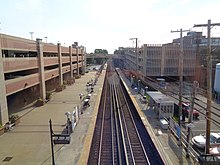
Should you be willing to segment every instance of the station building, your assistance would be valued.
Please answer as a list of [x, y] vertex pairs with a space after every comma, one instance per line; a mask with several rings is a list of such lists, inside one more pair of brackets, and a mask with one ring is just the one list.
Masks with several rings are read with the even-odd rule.
[[4, 125], [9, 119], [10, 114], [16, 113], [17, 109], [33, 102], [40, 98], [44, 101], [46, 101], [48, 92], [52, 92], [58, 88], [66, 85], [67, 84], [74, 84], [74, 78], [79, 76], [85, 72], [85, 50], [83, 46], [78, 46], [77, 42], [68, 47], [61, 46], [60, 42], [56, 44], [42, 42], [42, 39], [36, 39], [36, 41], [18, 37], [8, 35], [0, 33], [0, 94], [0, 124]]

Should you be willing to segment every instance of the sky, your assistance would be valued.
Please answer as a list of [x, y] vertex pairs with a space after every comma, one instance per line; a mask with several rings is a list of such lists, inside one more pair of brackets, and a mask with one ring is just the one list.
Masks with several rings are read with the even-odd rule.
[[[119, 47], [135, 47], [134, 42], [129, 38], [138, 38], [138, 46], [145, 44], [163, 44], [172, 42], [172, 40], [179, 37], [181, 33], [171, 33], [171, 30], [185, 30], [202, 31], [205, 36], [208, 28], [204, 27], [194, 28], [194, 24], [206, 24], [210, 18], [212, 23], [220, 23], [219, 10], [220, 4], [220, 0], [0, 0], [0, 33], [31, 39], [31, 32], [33, 32], [33, 39], [40, 38], [45, 42], [47, 36], [47, 42], [55, 44], [59, 42], [64, 46], [68, 46], [78, 41], [79, 45], [85, 46], [87, 53], [94, 52], [94, 49], [106, 49], [110, 54]], [[220, 27], [217, 26], [212, 28], [211, 37], [220, 37]]]

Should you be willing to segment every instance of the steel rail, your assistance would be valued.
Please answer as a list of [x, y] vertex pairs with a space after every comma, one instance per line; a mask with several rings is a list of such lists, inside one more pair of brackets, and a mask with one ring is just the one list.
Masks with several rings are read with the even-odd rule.
[[[101, 160], [102, 145], [103, 136], [104, 122], [105, 117], [105, 113], [106, 107], [105, 109], [106, 101], [106, 96], [107, 90], [105, 90], [104, 98], [104, 102], [103, 106], [104, 104], [102, 117], [101, 128], [101, 136], [100, 140], [99, 151], [98, 164], [100, 164]], [[107, 84], [106, 85], [107, 87]]]
[[[93, 141], [91, 145], [90, 152], [88, 160], [88, 164], [98, 164], [99, 152], [99, 147], [100, 143], [99, 145], [101, 134], [101, 126], [100, 121], [101, 123], [99, 116], [102, 116], [103, 111], [98, 111], [96, 123], [96, 126], [94, 130], [93, 137]], [[104, 82], [104, 89], [101, 96], [103, 97], [105, 94], [106, 79]], [[104, 106], [103, 103], [105, 102], [100, 102], [99, 108]]]
[[[98, 164], [104, 164], [109, 163], [113, 164], [113, 154], [112, 156], [113, 151], [112, 140], [113, 140], [111, 137], [113, 133], [112, 132], [112, 127], [111, 104], [111, 98], [110, 85], [108, 81], [106, 81], [106, 87], [107, 87], [104, 99], [104, 108], [103, 108], [99, 110], [103, 111], [102, 121], [101, 136], [102, 137], [100, 141], [100, 145], [99, 160]], [[109, 72], [108, 73], [109, 75]]]
[[115, 154], [115, 145], [116, 147], [115, 142], [117, 145], [117, 140], [119, 139], [115, 138], [116, 134], [115, 132], [116, 132], [117, 127], [114, 125], [116, 125], [115, 121], [116, 122], [114, 118], [114, 110], [113, 112], [114, 108], [114, 98], [111, 91], [112, 91], [112, 85], [110, 85], [110, 94], [111, 102], [113, 103], [111, 107], [111, 125], [112, 131], [111, 129], [112, 133], [112, 137], [111, 135], [112, 141], [112, 145], [111, 143], [112, 147], [112, 153], [113, 165], [115, 165], [115, 161], [117, 161], [117, 156], [115, 155], [119, 155], [117, 154], [119, 150], [120, 152], [120, 147], [119, 147], [118, 151], [117, 149]]
[[116, 105], [116, 109], [115, 110], [118, 116], [120, 130], [122, 135], [121, 134], [122, 140], [123, 148], [125, 155], [124, 154], [125, 158], [126, 164], [129, 165], [129, 161], [128, 157], [126, 153], [128, 152], [126, 146], [124, 131], [122, 125], [123, 124], [121, 118], [120, 112], [118, 111], [120, 111], [119, 100], [117, 95], [115, 83], [115, 79], [113, 75], [113, 83], [114, 91], [113, 89], [115, 97], [116, 101], [115, 99], [116, 103], [115, 101]]
[[112, 97], [113, 103], [112, 101], [113, 106], [113, 110], [114, 116], [113, 115], [115, 122], [114, 121], [115, 127], [115, 133], [116, 141], [117, 143], [115, 144], [117, 156], [119, 157], [115, 160], [116, 162], [117, 160], [118, 164], [122, 164], [123, 160], [122, 162], [122, 155], [123, 153], [121, 147], [122, 144], [119, 142], [121, 141], [120, 138], [121, 140], [120, 134], [121, 136], [120, 132], [118, 120], [117, 113], [115, 110], [117, 109], [116, 100], [115, 96], [114, 95], [114, 88], [112, 84], [112, 90], [111, 90], [113, 94]]
[[[136, 160], [137, 162], [135, 155], [135, 153], [137, 157], [137, 155], [134, 150], [137, 149], [137, 148], [133, 146], [134, 144], [133, 145], [130, 138], [132, 137], [129, 135], [133, 135], [134, 136], [135, 134], [135, 132], [138, 138], [137, 140], [139, 141], [141, 148], [144, 154], [145, 160], [146, 158], [146, 163], [149, 164], [150, 164], [147, 153], [146, 152], [144, 146], [140, 137], [139, 132], [136, 126], [136, 124], [134, 120], [132, 113], [131, 115], [131, 110], [128, 104], [125, 96], [123, 92], [122, 91], [123, 91], [121, 86], [117, 87], [121, 89], [118, 90], [122, 92], [119, 92], [120, 96], [121, 94], [120, 98], [124, 100], [123, 101], [121, 99], [121, 104], [123, 103], [122, 107], [125, 107], [123, 108], [122, 109], [122, 113], [124, 122], [126, 123], [125, 128], [127, 132], [129, 139], [130, 144], [129, 149], [130, 147], [132, 152], [134, 164], [136, 164]], [[135, 130], [131, 132], [132, 129], [130, 127], [128, 130], [128, 126], [131, 125], [132, 125], [134, 129]], [[130, 119], [132, 120], [127, 120]], [[129, 115], [129, 119], [128, 117]], [[138, 154], [140, 154], [139, 152]], [[123, 102], [124, 101], [124, 104]]]
[[117, 109], [116, 100], [114, 93], [114, 87], [112, 84], [112, 91], [111, 89], [112, 94], [112, 98], [113, 102], [112, 101], [113, 107], [113, 116], [115, 123], [114, 121], [115, 131], [115, 136], [116, 140], [115, 147], [116, 153], [114, 154], [117, 154], [117, 158], [114, 160], [119, 164], [123, 164], [123, 159], [124, 155], [123, 157], [124, 152], [122, 151], [124, 151], [123, 148], [123, 144], [121, 144], [121, 139], [120, 141], [121, 137], [122, 139], [120, 131], [119, 127], [120, 128], [116, 110]]
[[[93, 138], [89, 157], [88, 164], [99, 164], [97, 165], [106, 164], [120, 165], [137, 164], [141, 164], [160, 163], [156, 147], [154, 146], [152, 141], [143, 124], [140, 120], [140, 117], [134, 109], [134, 105], [130, 102], [128, 104], [127, 99], [130, 100], [122, 83], [114, 69], [110, 64], [108, 66], [105, 79], [103, 87], [102, 98], [99, 107], [98, 116], [97, 116], [95, 129], [93, 134]], [[133, 107], [134, 111], [130, 112]], [[130, 116], [134, 115], [134, 117]]]
[[[128, 128], [127, 128], [124, 116], [122, 112], [122, 107], [123, 107], [121, 103], [121, 100], [118, 100], [119, 104], [120, 104], [119, 107], [119, 112], [117, 113], [120, 113], [122, 118], [121, 120], [123, 121], [122, 124], [123, 124], [122, 126], [124, 130], [126, 136], [124, 137], [126, 140], [126, 146], [128, 149], [127, 148], [127, 152], [126, 154], [128, 158], [130, 158], [129, 160], [130, 164], [135, 164], [134, 154], [133, 154], [132, 150], [131, 143], [128, 132]], [[120, 94], [121, 90], [120, 92], [117, 85], [115, 92], [116, 90], [117, 96], [118, 94], [118, 99], [120, 99]], [[116, 79], [118, 80], [118, 84], [120, 85], [119, 83], [119, 79], [117, 75]]]

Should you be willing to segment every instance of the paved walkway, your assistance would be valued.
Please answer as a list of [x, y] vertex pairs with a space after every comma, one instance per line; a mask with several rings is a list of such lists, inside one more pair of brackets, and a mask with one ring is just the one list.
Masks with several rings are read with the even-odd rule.
[[[80, 104], [79, 93], [87, 94], [86, 89], [86, 83], [91, 80], [95, 78], [95, 71], [84, 74], [80, 79], [76, 79], [75, 84], [71, 86], [67, 86], [67, 88], [61, 92], [55, 93], [50, 101], [43, 106], [37, 107], [28, 106], [22, 111], [18, 113], [23, 116], [20, 123], [14, 127], [12, 131], [6, 133], [0, 136], [0, 164], [33, 165], [47, 165], [51, 165], [51, 147], [50, 142], [49, 123], [49, 119], [52, 119], [53, 129], [54, 133], [61, 133], [65, 129], [66, 119], [65, 112], [72, 112], [76, 106]], [[104, 73], [103, 71], [99, 78], [97, 83], [94, 88], [94, 92], [91, 97], [90, 105], [84, 112], [80, 117], [79, 122], [74, 131], [71, 135], [71, 143], [66, 145], [58, 144], [54, 146], [55, 160], [56, 164], [68, 165], [77, 164], [84, 142], [91, 118], [92, 118], [92, 113], [98, 96], [101, 91], [104, 78]]]

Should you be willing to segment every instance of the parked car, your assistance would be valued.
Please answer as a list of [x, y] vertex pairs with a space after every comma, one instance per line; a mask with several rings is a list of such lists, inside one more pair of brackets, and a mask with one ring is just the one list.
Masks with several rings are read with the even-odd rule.
[[216, 147], [214, 147], [210, 148], [209, 152], [211, 153], [209, 154], [216, 155], [217, 158], [220, 159], [220, 146]]
[[94, 67], [93, 70], [97, 71], [99, 68], [98, 67]]
[[[188, 117], [190, 113], [191, 107], [190, 103], [191, 104], [190, 102], [183, 102], [182, 105], [182, 110], [184, 114], [185, 112], [186, 117]], [[195, 109], [193, 109], [193, 118], [198, 118], [199, 116], [199, 112]]]
[[[197, 135], [199, 136], [194, 136], [192, 139], [192, 143], [197, 147], [201, 149], [204, 149], [206, 144], [206, 139], [205, 135]], [[220, 145], [220, 133], [216, 133], [212, 132], [211, 134], [210, 132], [210, 145], [211, 147], [215, 147], [216, 145]]]

